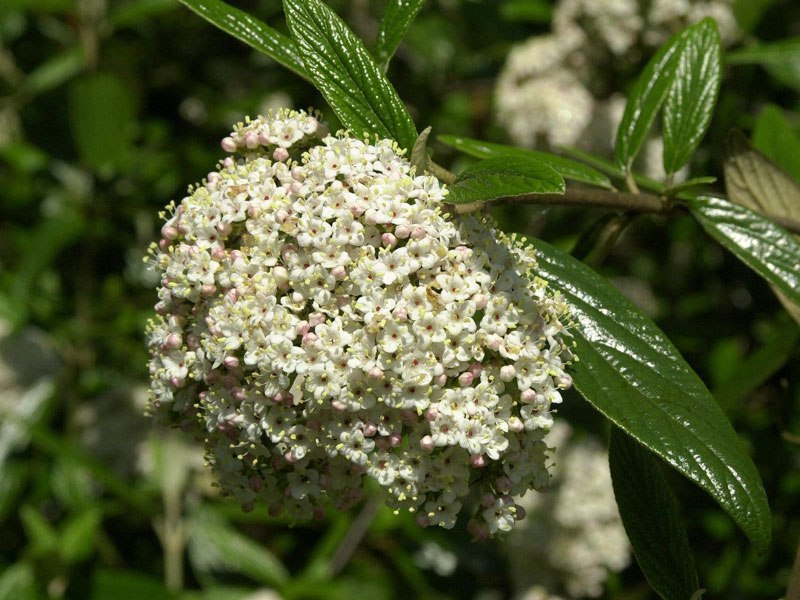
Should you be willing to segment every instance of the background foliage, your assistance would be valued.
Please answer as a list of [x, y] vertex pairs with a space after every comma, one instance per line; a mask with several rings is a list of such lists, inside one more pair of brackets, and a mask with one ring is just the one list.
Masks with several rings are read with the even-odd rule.
[[[147, 379], [142, 331], [154, 303], [153, 280], [140, 259], [158, 231], [157, 213], [168, 200], [181, 198], [186, 184], [201, 179], [220, 157], [218, 141], [240, 117], [278, 105], [319, 107], [336, 120], [312, 85], [169, 0], [11, 0], [0, 5], [0, 354], [0, 598], [173, 598], [242, 598], [262, 589], [278, 589], [284, 597], [402, 596], [504, 598], [514, 593], [503, 543], [469, 544], [467, 531], [420, 531], [407, 515], [399, 517], [373, 505], [291, 529], [261, 508], [249, 514], [215, 496], [196, 448], [168, 432], [154, 430], [140, 412]], [[666, 469], [695, 556], [700, 582], [714, 598], [776, 598], [784, 592], [800, 532], [800, 405], [798, 327], [763, 281], [704, 234], [689, 215], [676, 218], [637, 216], [605, 260], [601, 271], [657, 322], [707, 384], [750, 449], [766, 487], [773, 515], [773, 544], [761, 557], [704, 493]], [[550, 3], [532, 0], [430, 0], [424, 4], [387, 72], [419, 128], [507, 143], [494, 119], [492, 89], [510, 45], [549, 28]], [[800, 37], [800, 7], [790, 1], [738, 2], [737, 17], [746, 37], [725, 59], [720, 100], [689, 175], [716, 175], [722, 190], [721, 150], [728, 130], [737, 126], [795, 179], [800, 178]], [[563, 250], [580, 249], [579, 235], [605, 214], [600, 209], [515, 207], [496, 210], [506, 229], [542, 237]], [[369, 45], [375, 39], [383, 2], [336, 0], [329, 3]], [[560, 412], [582, 435], [608, 437], [597, 412], [573, 392]], [[606, 583], [608, 597], [647, 598], [651, 592], [635, 564]], [[239, 2], [239, 7], [286, 32], [279, 1]], [[438, 161], [461, 169], [471, 160], [434, 141]], [[613, 85], [624, 94], [634, 84], [634, 71]], [[432, 541], [441, 549], [439, 563], [424, 557]], [[441, 570], [441, 555], [456, 556], [455, 570]], [[354, 533], [369, 526], [363, 542], [353, 550]]]

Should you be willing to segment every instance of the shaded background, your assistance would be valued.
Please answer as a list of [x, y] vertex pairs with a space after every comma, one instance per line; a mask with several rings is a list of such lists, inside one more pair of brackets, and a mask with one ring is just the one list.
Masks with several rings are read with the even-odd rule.
[[[347, 598], [505, 598], [515, 595], [505, 543], [493, 541], [471, 544], [462, 522], [453, 532], [420, 530], [409, 516], [366, 506], [313, 523], [294, 525], [267, 516], [264, 506], [244, 515], [236, 504], [218, 499], [197, 446], [174, 432], [158, 430], [141, 415], [148, 381], [143, 330], [155, 299], [155, 277], [141, 260], [160, 229], [158, 212], [170, 199], [181, 200], [187, 184], [203, 178], [221, 156], [219, 141], [236, 121], [272, 106], [319, 107], [336, 123], [313, 87], [170, 0], [6, 0], [0, 4], [0, 532], [0, 598]], [[688, 216], [665, 220], [643, 215], [636, 219], [605, 262], [601, 271], [654, 318], [711, 388], [749, 447], [763, 477], [773, 511], [775, 540], [768, 555], [757, 556], [744, 537], [704, 493], [670, 471], [704, 587], [712, 598], [776, 598], [784, 592], [800, 532], [800, 411], [798, 329], [763, 282], [706, 237]], [[492, 89], [511, 45], [549, 29], [550, 3], [536, 0], [428, 0], [388, 72], [420, 128], [507, 142], [494, 120]], [[762, 148], [800, 177], [800, 160], [785, 148], [800, 148], [798, 109], [799, 76], [779, 76], [754, 66], [727, 67], [718, 110], [691, 173], [721, 177], [719, 159], [723, 136], [732, 126], [754, 131]], [[508, 230], [534, 233], [568, 250], [603, 211], [578, 208], [524, 209], [496, 213]], [[800, 35], [800, 6], [791, 1], [748, 0], [737, 5], [745, 43]], [[337, 0], [329, 2], [368, 44], [374, 37], [383, 2]], [[577, 394], [569, 394], [560, 414], [582, 435], [605, 440], [607, 426]], [[653, 596], [635, 564], [606, 581], [607, 598], [647, 598]], [[278, 0], [235, 3], [285, 32]], [[468, 161], [435, 143], [437, 161], [459, 169]], [[613, 81], [614, 90], [627, 92], [635, 69]], [[358, 531], [369, 526], [358, 547]]]

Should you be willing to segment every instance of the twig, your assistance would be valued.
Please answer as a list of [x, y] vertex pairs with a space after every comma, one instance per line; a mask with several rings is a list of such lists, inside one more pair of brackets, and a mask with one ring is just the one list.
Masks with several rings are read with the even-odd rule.
[[[676, 205], [668, 197], [644, 193], [634, 193], [582, 188], [570, 188], [563, 194], [531, 194], [502, 197], [490, 203], [495, 204], [511, 205], [524, 204], [567, 205], [587, 206], [628, 211], [666, 214], [675, 211]], [[800, 221], [784, 217], [759, 213], [764, 217], [771, 220], [791, 232], [800, 235]], [[482, 202], [454, 205], [454, 211], [458, 214], [470, 213], [483, 207], [488, 203]]]
[[379, 507], [377, 499], [371, 496], [366, 502], [334, 554], [329, 565], [330, 573], [334, 575], [338, 574], [346, 565], [352, 555], [366, 534]]

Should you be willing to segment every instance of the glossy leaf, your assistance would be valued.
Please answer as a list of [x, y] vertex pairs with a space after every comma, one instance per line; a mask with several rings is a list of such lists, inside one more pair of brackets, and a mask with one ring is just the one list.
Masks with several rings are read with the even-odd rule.
[[[787, 119], [782, 109], [772, 104], [768, 104], [763, 108], [756, 121], [752, 136], [752, 145], [770, 159], [785, 169], [796, 181], [800, 181], [800, 137]], [[800, 213], [800, 203], [798, 203], [796, 212]]]
[[634, 85], [629, 95], [623, 116], [617, 132], [615, 154], [617, 165], [625, 171], [629, 170], [674, 80], [686, 37], [691, 27], [676, 34], [665, 43], [650, 60]]
[[467, 169], [458, 176], [453, 184], [449, 186], [449, 195], [447, 199], [448, 203], [461, 204], [476, 202], [484, 202], [500, 198], [528, 194], [563, 194], [565, 190], [564, 180], [554, 169], [535, 159], [512, 156], [501, 158], [491, 158], [483, 160]]
[[291, 39], [251, 15], [220, 0], [179, 0], [193, 11], [217, 27], [270, 57], [277, 62], [305, 78], [309, 78], [301, 57]]
[[392, 57], [411, 23], [423, 4], [425, 0], [388, 0], [379, 27], [373, 53], [381, 69], [385, 72]]
[[685, 530], [680, 519], [675, 499], [659, 467], [657, 458], [615, 426], [611, 433], [609, 452], [610, 471], [616, 500], [624, 527], [639, 565], [651, 586], [664, 600], [688, 600], [698, 588], [698, 579]]
[[[800, 220], [800, 186], [796, 180], [781, 167], [754, 148], [740, 131], [734, 130], [726, 137], [723, 164], [727, 194], [731, 201], [763, 214]], [[800, 308], [773, 286], [780, 301], [796, 321], [800, 324]]]
[[452, 135], [440, 135], [437, 140], [464, 153], [480, 158], [499, 158], [507, 156], [516, 156], [524, 158], [532, 158], [540, 161], [553, 168], [564, 178], [589, 184], [609, 189], [613, 188], [610, 178], [596, 169], [571, 159], [549, 153], [524, 149], [506, 145], [498, 144]]
[[767, 547], [771, 533], [770, 514], [765, 492], [758, 473], [746, 449], [724, 414], [702, 382], [656, 325], [602, 277], [582, 263], [540, 240], [530, 239], [538, 258], [537, 274], [563, 295], [580, 327], [574, 331], [575, 353], [580, 359], [573, 366], [573, 377], [577, 390], [611, 421], [709, 493], [737, 523], [761, 552]]
[[341, 19], [320, 0], [284, 0], [284, 7], [288, 24], [304, 62], [314, 83], [346, 127], [359, 137], [365, 133], [376, 134], [383, 138], [393, 138], [404, 148], [411, 150], [417, 137], [416, 128], [407, 110], [394, 89], [362, 43]]
[[688, 162], [708, 128], [720, 88], [721, 76], [721, 42], [716, 22], [710, 18], [706, 18], [688, 30], [678, 62], [673, 83], [669, 89], [664, 105], [664, 142], [663, 163], [666, 174], [674, 173]]
[[796, 304], [800, 304], [800, 241], [790, 233], [767, 218], [754, 212], [747, 208], [720, 198], [706, 197], [698, 197], [690, 202], [691, 212], [709, 234], [765, 279], [774, 285], [790, 300]]

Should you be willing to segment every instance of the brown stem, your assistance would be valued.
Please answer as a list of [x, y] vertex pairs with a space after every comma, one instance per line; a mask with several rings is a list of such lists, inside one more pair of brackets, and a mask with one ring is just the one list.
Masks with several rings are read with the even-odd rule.
[[790, 577], [790, 579], [785, 598], [785, 600], [800, 600], [800, 545], [798, 548], [793, 568]]
[[[595, 207], [628, 211], [666, 214], [671, 212], [676, 208], [671, 200], [666, 197], [643, 193], [634, 193], [582, 188], [570, 188], [563, 194], [530, 194], [497, 198], [492, 204], [514, 205], [522, 204], [557, 205], [574, 205]], [[793, 233], [800, 235], [800, 221], [784, 217], [762, 214], [766, 218], [771, 220]], [[457, 214], [463, 214], [475, 211], [487, 205], [485, 201], [455, 205], [454, 209]]]

